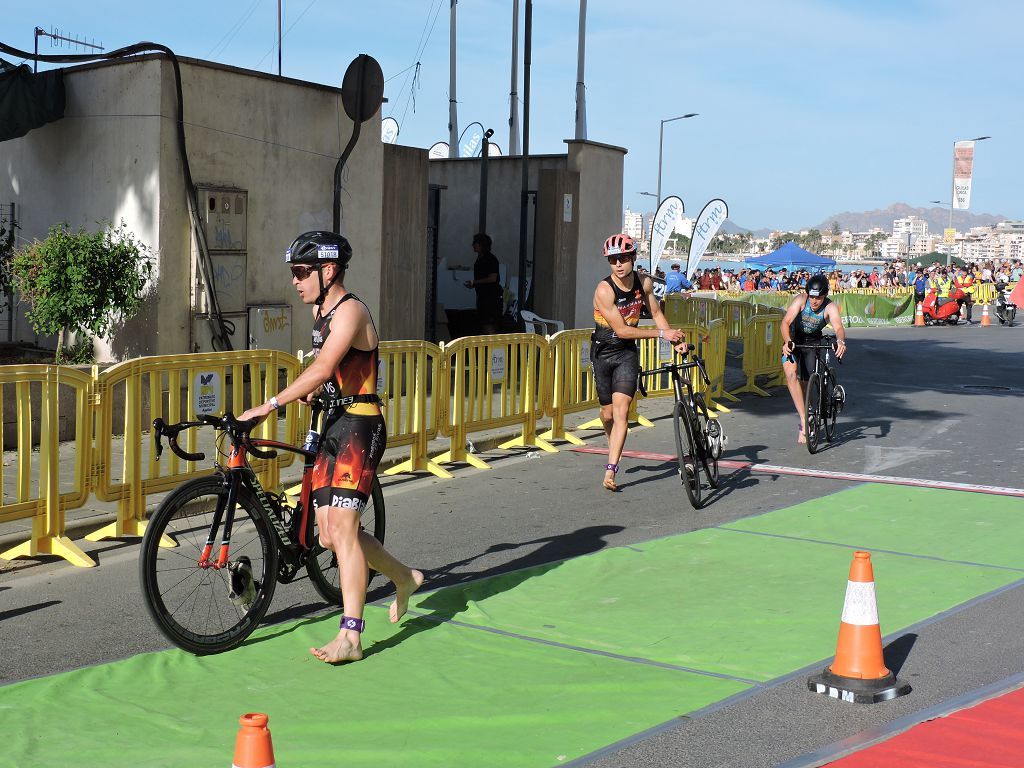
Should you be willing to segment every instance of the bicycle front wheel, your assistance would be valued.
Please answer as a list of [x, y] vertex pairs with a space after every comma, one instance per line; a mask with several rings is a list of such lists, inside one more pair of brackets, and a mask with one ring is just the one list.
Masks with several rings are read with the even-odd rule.
[[805, 426], [805, 435], [806, 443], [809, 453], [815, 454], [821, 441], [822, 435], [822, 426], [821, 375], [816, 372], [811, 374], [806, 386], [805, 409], [806, 413]]
[[823, 401], [822, 406], [823, 412], [825, 433], [828, 441], [831, 442], [835, 439], [838, 409], [835, 399], [835, 389], [831, 375], [830, 375], [824, 387]]
[[215, 475], [187, 481], [165, 499], [150, 519], [142, 543], [140, 558], [140, 575], [146, 608], [162, 633], [178, 647], [198, 655], [223, 652], [239, 646], [263, 619], [272, 599], [276, 583], [278, 555], [277, 543], [266, 514], [253, 494], [246, 488], [241, 488], [234, 513], [227, 568], [201, 567], [200, 562], [218, 508], [225, 510], [216, 537], [213, 553], [215, 559], [227, 514], [225, 506], [228, 489], [222, 477]]
[[[325, 601], [332, 605], [342, 606], [343, 602], [338, 561], [335, 553], [321, 545], [316, 524], [314, 519], [313, 546], [306, 564], [306, 570], [316, 590]], [[386, 520], [385, 504], [379, 480], [375, 476], [370, 496], [361, 513], [360, 522], [363, 529], [383, 544], [385, 536]], [[370, 569], [368, 577], [368, 584], [373, 580], [376, 572]]]
[[701, 488], [699, 472], [699, 466], [700, 462], [698, 458], [691, 426], [691, 414], [688, 407], [684, 403], [676, 401], [673, 412], [673, 418], [677, 451], [678, 469], [681, 481], [691, 505], [694, 509], [701, 509]]

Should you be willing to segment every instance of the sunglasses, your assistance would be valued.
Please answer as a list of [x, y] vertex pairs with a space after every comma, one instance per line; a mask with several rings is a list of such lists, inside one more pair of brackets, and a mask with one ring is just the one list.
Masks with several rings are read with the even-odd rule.
[[625, 254], [611, 255], [607, 256], [608, 264], [613, 264], [631, 262], [633, 258], [633, 254], [629, 253], [623, 253]]
[[289, 268], [293, 277], [301, 281], [307, 279], [311, 274], [317, 270], [317, 266], [303, 265], [294, 265]]

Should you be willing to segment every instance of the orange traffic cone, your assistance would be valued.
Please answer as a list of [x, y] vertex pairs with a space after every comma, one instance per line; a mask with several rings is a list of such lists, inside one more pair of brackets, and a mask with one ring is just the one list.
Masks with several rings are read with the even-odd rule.
[[922, 303], [918, 301], [917, 305], [914, 324], [916, 326], [925, 326], [925, 322]]
[[980, 325], [984, 327], [990, 326], [991, 322], [990, 323], [989, 306], [987, 302], [983, 306], [982, 317]]
[[259, 713], [248, 713], [240, 717], [240, 728], [236, 738], [236, 743], [232, 768], [275, 768], [275, 761], [270, 732], [267, 727], [268, 715]]
[[835, 659], [833, 663], [821, 673], [808, 679], [809, 690], [845, 701], [856, 703], [873, 703], [889, 700], [910, 692], [910, 685], [897, 682], [895, 675], [885, 666], [878, 617], [870, 552], [854, 552], [844, 603]]

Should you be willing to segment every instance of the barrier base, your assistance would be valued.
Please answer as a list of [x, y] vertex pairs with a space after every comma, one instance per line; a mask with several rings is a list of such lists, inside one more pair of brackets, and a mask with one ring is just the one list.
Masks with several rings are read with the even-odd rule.
[[95, 567], [97, 563], [69, 539], [63, 536], [46, 536], [41, 538], [33, 538], [4, 552], [0, 553], [0, 559], [9, 560], [21, 557], [35, 557], [39, 555], [49, 555], [62, 557], [70, 563], [78, 567]]
[[460, 450], [449, 450], [435, 457], [432, 461], [437, 464], [442, 464], [459, 462], [463, 462], [479, 469], [492, 469], [490, 465], [464, 449]]
[[147, 521], [131, 518], [126, 520], [119, 520], [101, 528], [85, 536], [86, 540], [94, 542], [112, 538], [141, 537], [144, 535], [147, 525]]
[[538, 436], [526, 437], [528, 436], [521, 436], [498, 445], [499, 449], [507, 449], [519, 447], [538, 448], [546, 452], [555, 453], [559, 450], [545, 441], [545, 440]]
[[907, 683], [900, 683], [890, 671], [885, 677], [873, 680], [837, 676], [827, 668], [821, 673], [810, 677], [807, 682], [810, 691], [828, 696], [835, 699], [851, 703], [877, 703], [887, 701], [908, 694], [912, 687]]
[[546, 440], [562, 440], [574, 445], [583, 445], [586, 443], [579, 438], [563, 429], [559, 430], [556, 435], [556, 430], [552, 429], [537, 436], [541, 439]]
[[736, 395], [749, 392], [764, 397], [770, 397], [772, 393], [769, 393], [752, 382], [748, 382], [747, 384], [737, 389], [733, 390], [731, 394]]
[[382, 472], [383, 475], [389, 476], [401, 473], [428, 472], [443, 479], [452, 479], [454, 476], [434, 461], [424, 457], [419, 457], [416, 459], [411, 458], [387, 469]]

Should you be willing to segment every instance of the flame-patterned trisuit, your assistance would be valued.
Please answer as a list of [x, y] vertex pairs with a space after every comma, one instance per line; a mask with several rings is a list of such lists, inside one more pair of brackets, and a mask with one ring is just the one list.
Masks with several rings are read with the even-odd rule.
[[[370, 494], [377, 467], [386, 448], [386, 425], [377, 403], [356, 403], [346, 407], [330, 406], [331, 401], [354, 395], [371, 395], [376, 394], [378, 347], [368, 351], [350, 347], [330, 379], [325, 382], [323, 396], [328, 405], [324, 417], [319, 453], [315, 461], [312, 474], [312, 507], [362, 508]], [[339, 306], [348, 299], [360, 300], [349, 292], [329, 311], [319, 316], [314, 324], [312, 342], [314, 355], [318, 355], [331, 332], [331, 323]]]

